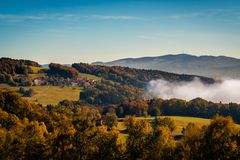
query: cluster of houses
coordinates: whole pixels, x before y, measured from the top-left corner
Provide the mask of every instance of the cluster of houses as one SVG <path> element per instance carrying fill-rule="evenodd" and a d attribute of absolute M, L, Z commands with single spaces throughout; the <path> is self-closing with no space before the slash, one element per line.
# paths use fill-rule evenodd
<path fill-rule="evenodd" d="M 37 86 L 41 86 L 48 85 L 48 81 L 44 78 L 42 77 L 40 78 L 35 78 L 33 81 L 33 85 Z"/>
<path fill-rule="evenodd" d="M 92 86 L 96 84 L 96 81 L 91 79 L 85 79 L 81 78 L 75 79 L 66 78 L 68 79 L 56 78 L 52 78 L 41 77 L 33 79 L 33 85 L 37 86 L 41 86 L 50 85 L 62 87 L 67 86 L 74 86 L 72 87 L 76 86 L 83 87 L 88 87 Z"/>

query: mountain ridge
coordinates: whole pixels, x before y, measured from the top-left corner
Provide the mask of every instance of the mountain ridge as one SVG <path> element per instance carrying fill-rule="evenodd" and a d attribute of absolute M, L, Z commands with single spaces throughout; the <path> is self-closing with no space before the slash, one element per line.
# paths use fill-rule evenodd
<path fill-rule="evenodd" d="M 240 59 L 231 57 L 223 56 L 222 55 L 218 56 L 204 55 L 198 56 L 182 53 L 184 54 L 170 54 L 161 56 L 151 57 L 129 58 L 125 58 L 108 62 L 93 62 L 92 64 L 96 65 L 117 66 L 121 66 L 134 68 L 141 69 L 149 69 L 160 70 L 180 74 L 191 74 L 210 77 L 215 78 L 221 78 L 225 77 L 234 78 L 240 78 Z"/>

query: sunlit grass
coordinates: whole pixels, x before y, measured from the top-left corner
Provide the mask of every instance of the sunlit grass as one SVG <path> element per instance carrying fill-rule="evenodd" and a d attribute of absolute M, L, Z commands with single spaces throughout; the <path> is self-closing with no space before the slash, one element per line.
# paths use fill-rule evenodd
<path fill-rule="evenodd" d="M 38 71 L 39 71 L 44 68 L 31 66 L 30 67 L 33 71 L 34 73 L 38 73 Z"/>
<path fill-rule="evenodd" d="M 173 135 L 182 135 L 182 131 L 184 127 L 186 127 L 189 123 L 193 123 L 200 126 L 209 125 L 211 123 L 211 119 L 199 118 L 195 117 L 191 117 L 175 116 L 161 116 L 162 118 L 164 117 L 168 117 L 175 121 L 176 127 L 175 132 L 174 130 Z M 120 120 L 122 121 L 120 122 L 118 122 L 118 124 L 117 129 L 121 132 L 125 130 L 126 130 L 126 126 L 124 124 L 124 118 Z M 121 139 L 125 142 L 128 135 L 126 132 L 120 134 Z M 152 120 L 156 117 L 136 117 L 137 119 L 146 120 Z M 240 129 L 240 125 L 236 124 L 238 128 L 239 127 Z"/>
<path fill-rule="evenodd" d="M 44 105 L 51 104 L 58 104 L 58 102 L 66 99 L 69 100 L 78 100 L 81 89 L 80 87 L 62 87 L 64 88 L 57 86 L 34 86 L 30 87 L 23 87 L 26 89 L 32 88 L 34 90 L 35 94 L 31 97 L 23 97 L 35 103 L 39 103 Z M 8 90 L 18 91 L 19 87 L 12 87 L 6 84 L 0 84 L 0 87 L 1 91 Z"/>
<path fill-rule="evenodd" d="M 94 75 L 83 73 L 79 73 L 79 77 L 82 78 L 84 78 L 92 80 L 100 81 L 102 78 L 103 77 L 99 77 Z"/>
<path fill-rule="evenodd" d="M 46 77 L 46 73 L 39 73 L 37 74 L 28 74 L 28 76 L 32 79 L 39 78 Z"/>

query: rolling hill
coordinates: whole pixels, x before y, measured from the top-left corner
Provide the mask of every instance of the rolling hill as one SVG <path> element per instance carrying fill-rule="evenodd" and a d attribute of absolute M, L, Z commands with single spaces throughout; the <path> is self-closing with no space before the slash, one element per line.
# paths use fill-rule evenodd
<path fill-rule="evenodd" d="M 94 62 L 93 64 L 97 65 L 116 66 L 122 66 L 141 69 L 149 69 L 158 70 L 175 73 L 182 74 L 187 74 L 205 76 L 215 78 L 222 78 L 226 77 L 233 78 L 240 78 L 240 59 L 223 56 L 195 56 L 187 54 L 179 54 L 177 55 L 167 55 L 155 57 L 130 58 L 122 59 L 104 63 L 102 62 Z"/>
<path fill-rule="evenodd" d="M 163 79 L 170 82 L 188 82 L 194 80 L 195 78 L 199 78 L 202 82 L 208 84 L 212 84 L 216 82 L 215 79 L 202 76 L 195 75 L 177 74 L 162 71 L 158 70 L 154 70 L 138 69 L 126 67 L 116 66 L 91 65 L 84 63 L 75 63 L 71 66 L 76 69 L 81 73 L 85 73 L 90 74 L 97 76 L 99 76 L 108 80 L 113 80 L 111 81 L 117 82 L 123 85 L 130 85 L 135 87 L 144 88 L 145 88 L 148 82 L 155 79 Z"/>

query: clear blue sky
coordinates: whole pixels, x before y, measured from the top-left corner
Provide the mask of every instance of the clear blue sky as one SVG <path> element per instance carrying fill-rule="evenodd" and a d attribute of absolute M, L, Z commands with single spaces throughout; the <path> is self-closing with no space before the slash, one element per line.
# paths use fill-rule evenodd
<path fill-rule="evenodd" d="M 106 61 L 129 57 L 156 56 L 172 53 L 188 53 L 196 55 L 220 55 L 231 56 L 240 58 L 240 0 L 110 0 L 42 0 L 0 0 L 0 56 L 16 58 L 22 58 L 35 60 L 41 63 L 57 62 L 61 63 Z"/>

